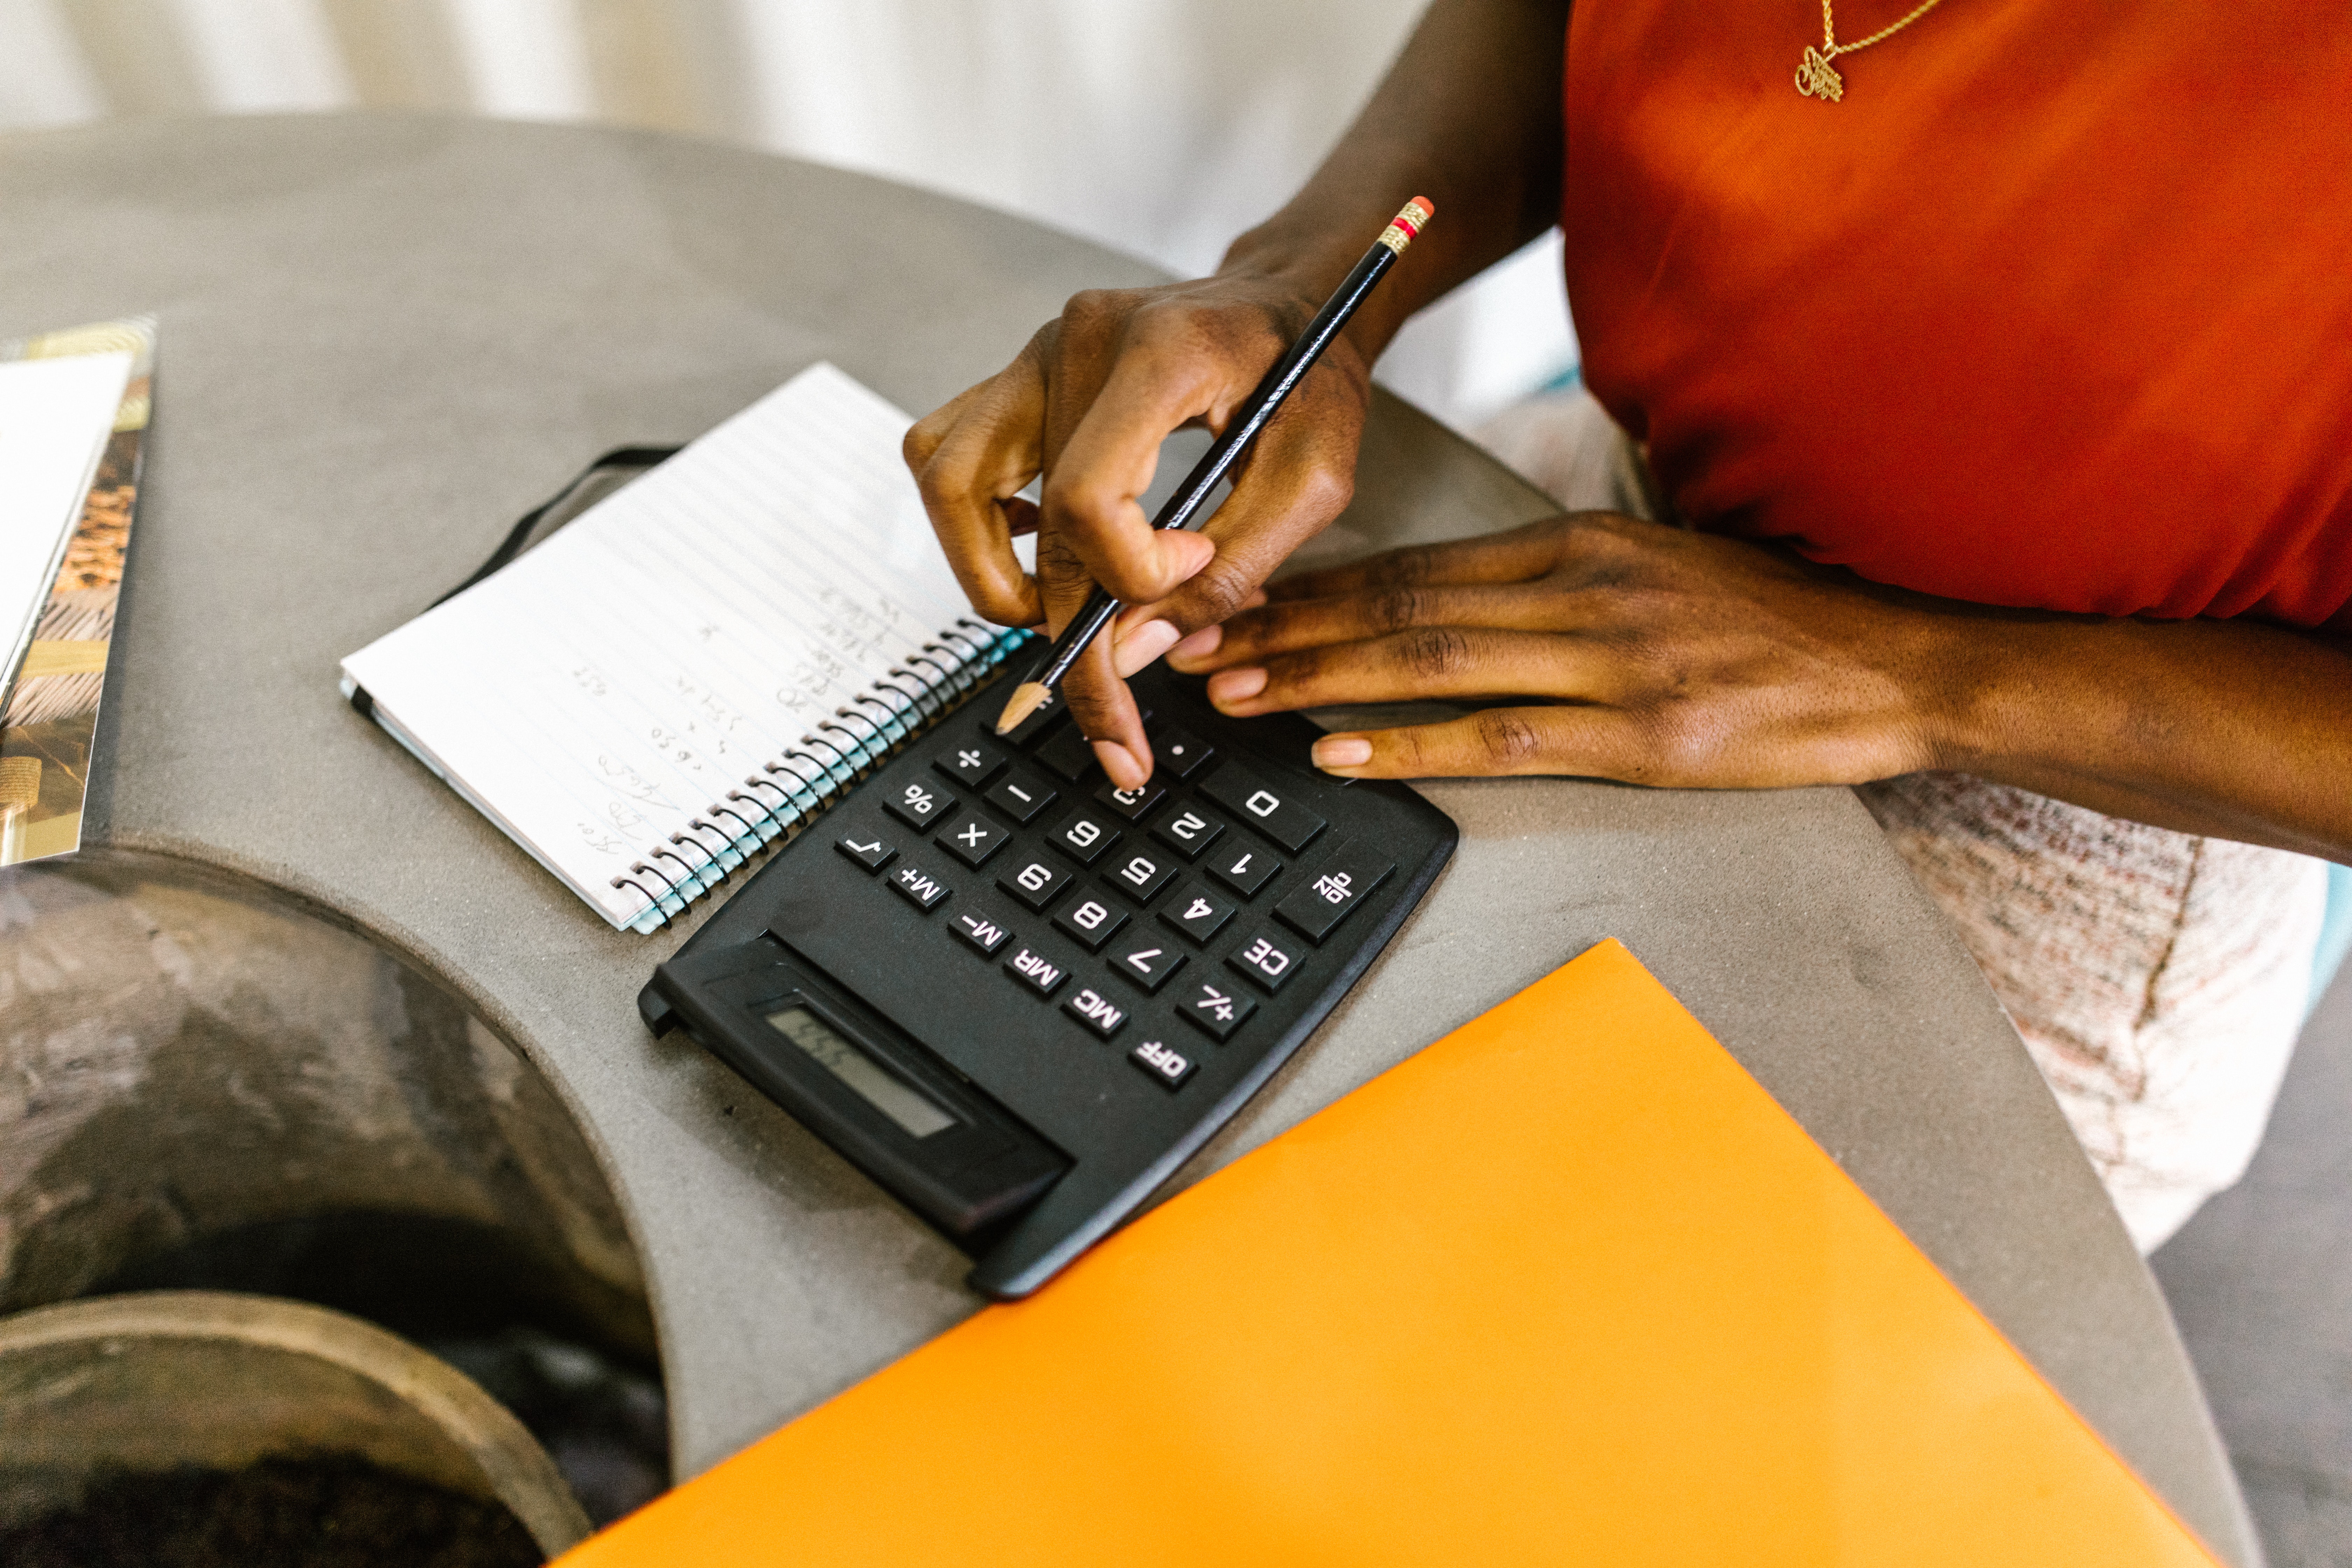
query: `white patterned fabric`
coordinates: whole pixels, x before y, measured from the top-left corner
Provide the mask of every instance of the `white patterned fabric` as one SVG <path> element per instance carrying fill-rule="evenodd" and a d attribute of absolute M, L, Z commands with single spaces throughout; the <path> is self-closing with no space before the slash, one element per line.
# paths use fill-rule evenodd
<path fill-rule="evenodd" d="M 1926 889 L 1946 911 L 2011 1019 L 2141 1250 L 2154 1250 L 2213 1194 L 2239 1180 L 2257 1148 L 2305 1015 L 2326 899 L 2326 866 L 2297 854 L 2135 824 L 1966 774 L 1933 772 L 1881 782 L 1857 791 Z M 1603 509 L 1654 517 L 1650 480 L 1637 448 L 1587 395 L 1525 403 L 1480 429 L 1490 448 L 1570 510 Z"/>

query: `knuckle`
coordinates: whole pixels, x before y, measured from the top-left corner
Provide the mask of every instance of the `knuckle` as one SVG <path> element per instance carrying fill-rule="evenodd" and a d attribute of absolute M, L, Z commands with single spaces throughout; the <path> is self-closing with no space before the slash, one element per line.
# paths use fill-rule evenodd
<path fill-rule="evenodd" d="M 1368 579 L 1372 586 L 1381 588 L 1414 586 L 1427 582 L 1436 568 L 1436 552 L 1428 546 L 1412 546 L 1392 552 L 1372 563 L 1368 573 Z"/>
<path fill-rule="evenodd" d="M 1343 512 L 1352 500 L 1355 488 L 1352 471 L 1332 465 L 1319 463 L 1311 467 L 1300 477 L 1297 510 L 1303 514 L 1327 521 Z"/>
<path fill-rule="evenodd" d="M 1513 768 L 1535 762 L 1543 751 L 1540 733 L 1523 710 L 1509 709 L 1491 709 L 1481 711 L 1473 721 L 1474 733 L 1488 760 L 1501 768 Z"/>
<path fill-rule="evenodd" d="M 1395 643 L 1396 656 L 1404 668 L 1420 679 L 1437 682 L 1457 678 L 1467 670 L 1473 655 L 1469 638 L 1457 627 L 1417 627 L 1399 635 Z"/>
<path fill-rule="evenodd" d="M 1366 601 L 1366 616 L 1374 628 L 1382 633 L 1394 633 L 1416 626 L 1423 620 L 1427 605 L 1426 595 L 1415 587 L 1402 586 L 1380 589 L 1373 592 Z"/>

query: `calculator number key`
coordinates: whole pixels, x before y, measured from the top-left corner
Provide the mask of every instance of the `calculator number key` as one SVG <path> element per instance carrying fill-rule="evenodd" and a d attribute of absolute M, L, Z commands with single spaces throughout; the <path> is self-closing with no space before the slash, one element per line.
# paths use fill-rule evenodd
<path fill-rule="evenodd" d="M 1211 798 L 1239 815 L 1242 820 L 1295 854 L 1303 849 L 1328 826 L 1323 818 L 1271 788 L 1253 775 L 1229 764 L 1210 778 L 1202 788 Z"/>
<path fill-rule="evenodd" d="M 975 815 L 967 814 L 964 818 L 940 836 L 938 842 L 966 865 L 978 868 L 1008 841 L 1010 835 L 1006 830 Z"/>
<path fill-rule="evenodd" d="M 837 851 L 864 868 L 869 874 L 877 873 L 894 858 L 898 853 L 895 847 L 881 840 L 877 834 L 858 835 L 851 834 L 835 843 Z"/>
<path fill-rule="evenodd" d="M 1062 778 L 1075 783 L 1087 776 L 1097 765 L 1091 742 L 1076 725 L 1063 730 L 1036 748 L 1032 754 L 1037 762 Z"/>
<path fill-rule="evenodd" d="M 933 767 L 948 778 L 969 788 L 981 789 L 1004 764 L 1004 756 L 994 748 L 975 742 L 959 745 L 933 760 Z"/>
<path fill-rule="evenodd" d="M 1283 868 L 1281 860 L 1247 839 L 1232 840 L 1208 860 L 1207 868 L 1213 877 L 1244 898 L 1251 898 Z"/>
<path fill-rule="evenodd" d="M 917 782 L 896 786 L 885 800 L 885 809 L 900 820 L 922 831 L 928 831 L 956 806 L 956 800 L 933 785 Z"/>
<path fill-rule="evenodd" d="M 1067 970 L 1024 946 L 1021 948 L 1003 965 L 1004 972 L 1040 995 L 1049 997 L 1066 977 Z"/>
<path fill-rule="evenodd" d="M 1058 850 L 1082 865 L 1091 865 L 1120 837 L 1119 832 L 1094 816 L 1082 814 L 1072 818 L 1049 836 L 1049 842 Z"/>
<path fill-rule="evenodd" d="M 1083 898 L 1055 919 L 1054 925 L 1091 952 L 1097 952 L 1128 921 L 1127 914 L 1096 899 Z"/>
<path fill-rule="evenodd" d="M 1193 1060 L 1159 1040 L 1148 1040 L 1138 1045 L 1127 1058 L 1165 1089 L 1172 1091 L 1181 1086 L 1194 1071 L 1197 1065 Z"/>
<path fill-rule="evenodd" d="M 1190 807 L 1176 812 L 1152 829 L 1152 836 L 1177 851 L 1188 860 L 1195 859 L 1223 833 L 1225 823 Z"/>
<path fill-rule="evenodd" d="M 1238 906 L 1196 880 L 1182 889 L 1160 910 L 1160 920 L 1196 943 L 1205 944 L 1234 915 Z"/>
<path fill-rule="evenodd" d="M 919 908 L 927 911 L 950 897 L 950 889 L 937 878 L 908 862 L 887 879 L 892 889 Z"/>
<path fill-rule="evenodd" d="M 1156 993 L 1188 962 L 1185 955 L 1167 945 L 1164 938 L 1129 937 L 1115 950 L 1109 966 L 1150 993 Z"/>
<path fill-rule="evenodd" d="M 1033 779 L 1013 773 L 987 792 L 986 800 L 1019 823 L 1026 825 L 1056 798 L 1055 792 Z"/>
<path fill-rule="evenodd" d="M 1178 1009 L 1182 1016 L 1220 1043 L 1229 1038 L 1255 1010 L 1255 1004 L 1232 987 L 1201 981 L 1183 995 Z"/>
<path fill-rule="evenodd" d="M 1300 951 L 1288 938 L 1277 938 L 1272 931 L 1262 931 L 1226 959 L 1227 965 L 1242 973 L 1268 994 L 1277 992 L 1296 970 Z"/>
<path fill-rule="evenodd" d="M 1130 822 L 1137 820 L 1152 809 L 1165 796 L 1165 789 L 1149 783 L 1135 790 L 1116 789 L 1107 782 L 1095 791 L 1094 798 Z"/>
<path fill-rule="evenodd" d="M 1334 858 L 1319 875 L 1289 893 L 1275 906 L 1275 916 L 1318 945 L 1394 868 L 1392 860 L 1350 849 Z"/>
<path fill-rule="evenodd" d="M 1116 858 L 1103 874 L 1105 880 L 1117 890 L 1139 902 L 1147 902 L 1160 893 L 1175 873 L 1176 865 L 1170 858 L 1155 851 L 1145 853 L 1131 853 L 1121 858 Z"/>
<path fill-rule="evenodd" d="M 1011 932 L 999 922 L 978 911 L 966 911 L 956 916 L 950 921 L 950 930 L 954 936 L 983 955 L 993 956 L 1010 938 Z"/>
<path fill-rule="evenodd" d="M 1128 1016 L 1128 1009 L 1090 988 L 1082 988 L 1064 1003 L 1062 1009 L 1102 1038 L 1108 1038 L 1124 1024 Z"/>
<path fill-rule="evenodd" d="M 1041 860 L 1026 860 L 1000 877 L 996 885 L 1032 910 L 1041 911 L 1065 889 L 1073 879 L 1073 873 Z"/>

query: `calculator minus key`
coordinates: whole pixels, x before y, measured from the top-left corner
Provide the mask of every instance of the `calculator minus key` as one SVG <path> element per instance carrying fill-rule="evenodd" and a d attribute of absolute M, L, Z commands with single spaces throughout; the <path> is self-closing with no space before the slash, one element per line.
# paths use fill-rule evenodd
<path fill-rule="evenodd" d="M 1032 778 L 1016 773 L 1006 777 L 986 794 L 988 802 L 1023 825 L 1028 824 L 1056 799 L 1056 792 Z"/>
<path fill-rule="evenodd" d="M 889 787 L 885 793 L 884 807 L 889 814 L 919 831 L 928 832 L 958 805 L 956 798 L 935 787 L 917 781 Z"/>
<path fill-rule="evenodd" d="M 919 909 L 928 911 L 948 899 L 951 890 L 945 882 L 910 862 L 901 866 L 888 879 L 891 889 Z"/>
<path fill-rule="evenodd" d="M 837 851 L 866 870 L 869 875 L 878 873 L 898 855 L 897 849 L 880 838 L 879 835 L 871 833 L 861 835 L 853 833 L 845 836 L 835 844 Z"/>
<path fill-rule="evenodd" d="M 1385 857 L 1350 845 L 1330 859 L 1313 880 L 1298 887 L 1275 905 L 1274 913 L 1283 922 L 1318 944 L 1375 889 L 1394 871 L 1394 862 Z"/>
<path fill-rule="evenodd" d="M 977 741 L 954 746 L 933 759 L 932 767 L 941 774 L 968 788 L 978 789 L 985 785 L 1004 765 L 1004 754 L 998 750 Z"/>

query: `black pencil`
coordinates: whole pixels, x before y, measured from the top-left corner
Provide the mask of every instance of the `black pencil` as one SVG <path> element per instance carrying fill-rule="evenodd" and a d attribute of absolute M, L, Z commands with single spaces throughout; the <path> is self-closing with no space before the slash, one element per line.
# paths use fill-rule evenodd
<path fill-rule="evenodd" d="M 1304 331 L 1272 367 L 1153 520 L 1155 530 L 1191 528 L 1198 522 L 1208 497 L 1248 444 L 1257 435 L 1433 214 L 1433 205 L 1422 196 L 1408 202 L 1332 294 Z M 1045 703 L 1084 651 L 1117 615 L 1121 604 L 1097 586 L 1028 678 L 1014 691 L 996 723 L 996 733 L 1008 733 Z"/>

